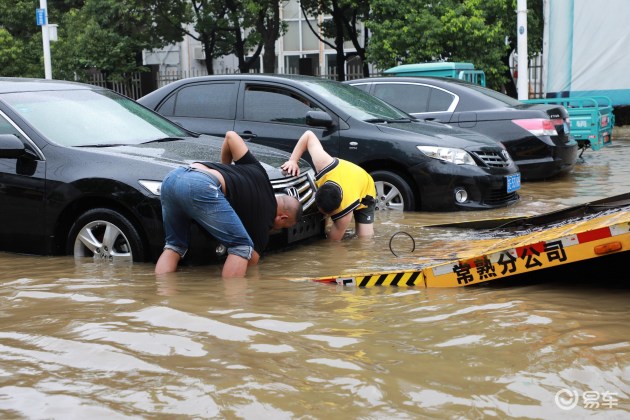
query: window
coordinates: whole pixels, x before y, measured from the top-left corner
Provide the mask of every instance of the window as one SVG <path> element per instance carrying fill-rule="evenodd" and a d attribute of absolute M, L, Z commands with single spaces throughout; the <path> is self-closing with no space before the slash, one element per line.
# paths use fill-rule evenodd
<path fill-rule="evenodd" d="M 319 31 L 316 20 L 309 19 L 310 27 L 305 20 L 302 24 L 302 50 L 319 50 L 319 40 L 318 36 L 314 33 L 311 27 L 316 31 Z"/>
<path fill-rule="evenodd" d="M 408 113 L 433 112 L 447 111 L 455 98 L 454 95 L 440 89 L 436 89 L 425 85 L 421 85 L 405 83 L 381 83 L 374 86 L 374 95 L 386 101 Z"/>
<path fill-rule="evenodd" d="M 14 134 L 19 137 L 19 132 L 14 128 L 12 124 L 1 115 L 0 116 L 0 134 Z"/>
<path fill-rule="evenodd" d="M 357 85 L 353 85 L 353 86 L 362 90 L 369 93 L 370 85 L 368 84 L 359 84 Z"/>
<path fill-rule="evenodd" d="M 430 99 L 427 110 L 430 112 L 447 111 L 453 102 L 455 98 L 455 96 L 445 91 L 438 89 L 431 89 Z"/>
<path fill-rule="evenodd" d="M 317 106 L 313 104 L 307 99 L 289 91 L 279 89 L 254 86 L 246 88 L 244 106 L 244 119 L 251 121 L 297 124 L 306 125 L 305 117 L 307 112 L 311 110 L 320 110 Z"/>
<path fill-rule="evenodd" d="M 298 21 L 288 21 L 287 24 L 287 29 L 286 33 L 282 36 L 283 46 L 284 51 L 300 51 L 300 38 L 299 33 L 300 27 Z"/>
<path fill-rule="evenodd" d="M 197 84 L 182 88 L 177 92 L 177 96 L 174 100 L 174 111 L 171 115 L 179 117 L 211 118 L 218 119 L 235 119 L 236 93 L 236 85 L 231 82 L 228 83 Z M 167 115 L 167 107 L 172 105 L 167 102 L 159 110 Z"/>
<path fill-rule="evenodd" d="M 374 88 L 374 95 L 386 101 L 408 113 L 426 112 L 430 94 L 430 88 L 426 86 L 398 83 L 383 83 L 381 84 L 376 84 Z"/>

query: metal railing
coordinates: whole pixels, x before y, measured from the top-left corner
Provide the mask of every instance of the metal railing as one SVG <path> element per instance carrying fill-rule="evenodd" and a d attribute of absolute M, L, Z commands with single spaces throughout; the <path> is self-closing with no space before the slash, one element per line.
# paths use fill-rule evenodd
<path fill-rule="evenodd" d="M 92 72 L 88 74 L 87 83 L 100 86 L 106 87 L 133 99 L 137 99 L 143 96 L 141 78 L 141 72 L 136 72 L 126 76 L 123 81 L 111 81 L 107 79 L 104 73 L 96 72 Z M 530 60 L 529 70 L 529 98 L 532 99 L 544 97 L 544 89 L 542 75 L 543 68 L 541 59 L 535 59 Z M 155 82 L 158 88 L 181 79 L 207 75 L 206 69 L 194 69 L 190 71 L 183 71 L 175 69 L 168 69 L 157 73 Z M 362 65 L 349 65 L 345 71 L 346 80 L 352 80 L 364 77 Z M 320 76 L 318 67 L 314 71 L 314 75 L 334 80 L 337 80 L 337 71 L 336 67 L 329 67 L 326 74 Z M 239 69 L 226 69 L 214 74 L 230 74 L 239 73 Z M 286 68 L 284 74 L 299 74 L 299 68 Z M 378 76 L 383 73 L 379 71 L 373 71 L 369 76 Z M 514 74 L 515 67 L 510 68 L 511 75 Z M 256 73 L 256 70 L 252 70 L 251 73 Z"/>

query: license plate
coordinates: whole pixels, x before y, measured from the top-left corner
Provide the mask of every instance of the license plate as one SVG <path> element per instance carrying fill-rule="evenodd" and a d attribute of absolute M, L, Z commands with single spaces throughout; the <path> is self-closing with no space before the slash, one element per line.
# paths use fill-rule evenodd
<path fill-rule="evenodd" d="M 516 174 L 509 175 L 506 177 L 507 185 L 507 191 L 508 193 L 516 191 L 521 188 L 521 182 L 520 173 L 516 173 Z"/>

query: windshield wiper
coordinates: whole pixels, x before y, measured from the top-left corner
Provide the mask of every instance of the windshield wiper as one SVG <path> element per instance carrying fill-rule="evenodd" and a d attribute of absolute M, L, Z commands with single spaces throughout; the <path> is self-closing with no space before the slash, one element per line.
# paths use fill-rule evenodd
<path fill-rule="evenodd" d="M 100 144 L 91 144 L 77 145 L 73 147 L 93 147 L 97 148 L 114 147 L 123 146 L 127 146 L 130 144 L 123 144 L 107 143 L 104 143 Z"/>
<path fill-rule="evenodd" d="M 392 123 L 409 122 L 413 120 L 407 117 L 402 117 L 396 119 L 376 118 L 364 120 L 365 122 L 378 124 L 379 123 L 383 123 L 385 124 Z"/>
<path fill-rule="evenodd" d="M 157 143 L 166 142 L 183 140 L 183 138 L 181 137 L 163 137 L 165 138 L 161 138 L 153 140 L 147 141 L 140 144 L 143 144 Z"/>

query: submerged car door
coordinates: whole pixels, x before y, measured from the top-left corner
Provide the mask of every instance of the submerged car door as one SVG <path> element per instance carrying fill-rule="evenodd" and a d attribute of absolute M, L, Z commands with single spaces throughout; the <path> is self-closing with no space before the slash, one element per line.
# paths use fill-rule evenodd
<path fill-rule="evenodd" d="M 45 161 L 41 156 L 39 150 L 20 134 L 0 111 L 0 134 L 5 135 L 0 150 L 0 175 L 0 249 L 4 250 L 8 248 L 16 252 L 32 253 L 45 252 L 45 248 L 47 233 L 44 226 L 45 202 Z M 25 146 L 24 153 L 19 156 L 13 156 L 17 153 L 15 145 L 21 143 Z"/>
<path fill-rule="evenodd" d="M 306 114 L 310 111 L 325 111 L 323 107 L 314 100 L 298 90 L 287 86 L 258 82 L 242 82 L 239 94 L 239 102 L 234 130 L 247 141 L 264 145 L 291 152 L 302 134 L 307 130 L 313 131 L 319 138 L 325 150 L 333 156 L 337 156 L 339 152 L 337 129 L 307 125 Z M 337 126 L 337 116 L 327 111 L 333 120 L 333 126 Z M 304 158 L 312 163 L 309 156 L 305 153 Z"/>

